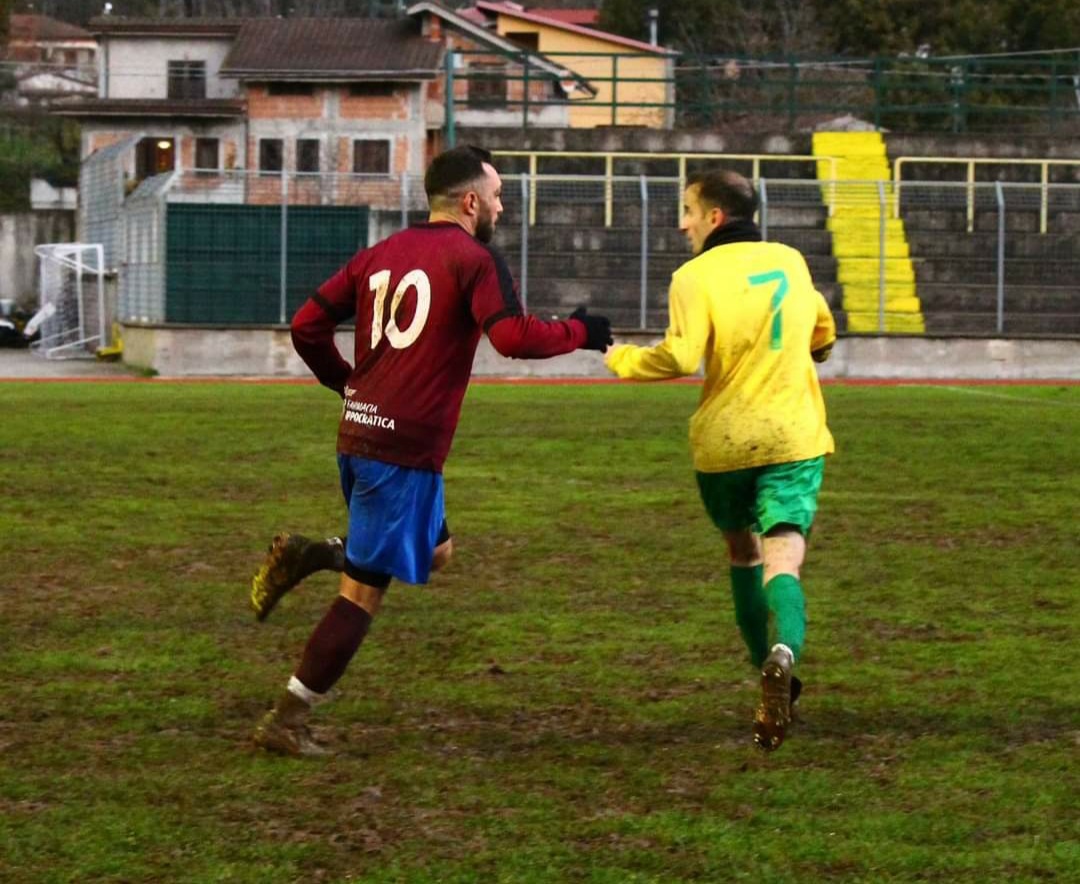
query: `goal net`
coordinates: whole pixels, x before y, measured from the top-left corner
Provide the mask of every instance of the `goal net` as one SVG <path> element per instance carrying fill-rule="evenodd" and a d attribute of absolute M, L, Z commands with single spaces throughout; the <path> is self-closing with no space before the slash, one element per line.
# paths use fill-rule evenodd
<path fill-rule="evenodd" d="M 104 265 L 102 244 L 68 243 L 54 243 L 35 246 L 35 254 L 40 260 L 40 307 L 23 332 L 29 336 L 40 330 L 40 338 L 31 344 L 33 352 L 50 359 L 77 358 L 93 358 L 98 349 L 106 345 Z"/>

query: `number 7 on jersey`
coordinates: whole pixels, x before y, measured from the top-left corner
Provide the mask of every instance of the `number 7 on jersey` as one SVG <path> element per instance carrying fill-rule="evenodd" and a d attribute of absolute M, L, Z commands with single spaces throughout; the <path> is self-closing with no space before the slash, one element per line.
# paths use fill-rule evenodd
<path fill-rule="evenodd" d="M 781 269 L 750 276 L 749 281 L 751 286 L 765 285 L 771 283 L 779 283 L 773 293 L 770 305 L 773 316 L 770 340 L 770 349 L 779 351 L 782 347 L 782 333 L 781 304 L 788 291 L 789 286 L 786 274 Z"/>

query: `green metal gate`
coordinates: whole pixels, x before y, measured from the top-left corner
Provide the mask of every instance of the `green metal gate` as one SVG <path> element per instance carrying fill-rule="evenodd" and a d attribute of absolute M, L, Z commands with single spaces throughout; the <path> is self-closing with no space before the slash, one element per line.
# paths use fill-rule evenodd
<path fill-rule="evenodd" d="M 289 206 L 284 220 L 281 206 L 270 206 L 170 203 L 167 207 L 166 268 L 166 321 L 181 323 L 248 324 L 276 324 L 282 321 L 282 273 L 284 269 L 284 321 L 288 321 L 299 306 L 361 247 L 367 246 L 369 215 L 368 206 Z M 283 260 L 282 251 L 283 232 L 287 244 Z"/>

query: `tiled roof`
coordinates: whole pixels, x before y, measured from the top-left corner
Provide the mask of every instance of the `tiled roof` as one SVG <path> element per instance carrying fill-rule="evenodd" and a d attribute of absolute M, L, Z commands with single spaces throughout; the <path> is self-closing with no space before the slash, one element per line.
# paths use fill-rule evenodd
<path fill-rule="evenodd" d="M 596 9 L 580 9 L 536 7 L 529 7 L 528 12 L 532 14 L 556 21 L 588 27 L 597 25 L 599 21 L 600 10 Z"/>
<path fill-rule="evenodd" d="M 511 2 L 490 2 L 490 0 L 476 0 L 475 8 L 485 13 L 492 13 L 510 17 L 536 24 L 541 24 L 589 37 L 593 39 L 631 48 L 641 52 L 667 56 L 679 55 L 677 51 L 624 37 L 590 27 L 584 27 L 580 25 L 547 17 L 538 10 L 536 12 L 526 11 L 520 6 Z"/>
<path fill-rule="evenodd" d="M 535 5 L 524 4 L 524 7 L 527 11 L 540 13 L 552 9 L 575 10 L 592 10 L 598 13 L 602 4 L 601 0 L 541 0 Z"/>
<path fill-rule="evenodd" d="M 233 36 L 239 31 L 245 20 L 238 18 L 162 18 L 103 16 L 92 19 L 88 24 L 92 34 L 104 36 L 144 35 L 181 36 Z"/>
<path fill-rule="evenodd" d="M 443 51 L 442 46 L 421 36 L 416 22 L 408 19 L 313 18 L 309 19 L 247 19 L 221 69 L 222 74 L 248 77 L 267 76 L 301 79 L 375 77 L 409 79 L 432 79 L 440 69 Z"/>
<path fill-rule="evenodd" d="M 14 42 L 30 42 L 89 41 L 93 39 L 90 32 L 80 27 L 47 16 L 27 14 L 11 14 L 10 19 L 10 40 Z"/>
<path fill-rule="evenodd" d="M 55 104 L 52 112 L 67 116 L 92 117 L 159 117 L 163 116 L 181 118 L 201 117 L 206 118 L 227 118 L 243 116 L 245 109 L 245 101 L 236 99 L 90 99 Z"/>

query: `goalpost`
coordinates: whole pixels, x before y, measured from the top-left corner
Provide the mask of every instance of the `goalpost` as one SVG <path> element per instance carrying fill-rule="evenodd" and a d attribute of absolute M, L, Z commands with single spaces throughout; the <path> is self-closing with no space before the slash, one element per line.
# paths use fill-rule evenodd
<path fill-rule="evenodd" d="M 54 243 L 35 246 L 35 254 L 40 260 L 40 307 L 23 332 L 29 337 L 40 328 L 41 338 L 31 344 L 32 351 L 49 359 L 78 358 L 92 358 L 107 342 L 106 330 L 103 246 L 99 244 L 71 243 Z"/>

